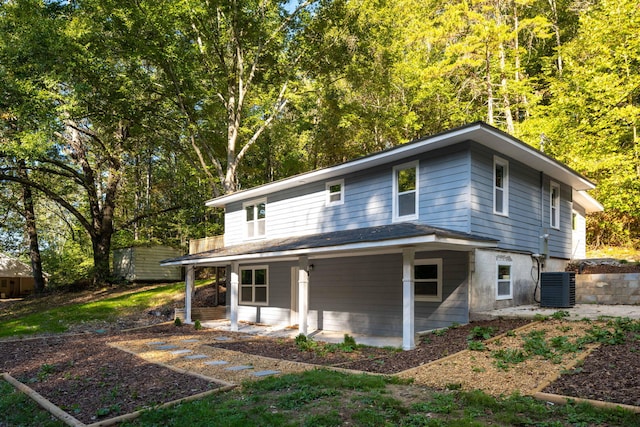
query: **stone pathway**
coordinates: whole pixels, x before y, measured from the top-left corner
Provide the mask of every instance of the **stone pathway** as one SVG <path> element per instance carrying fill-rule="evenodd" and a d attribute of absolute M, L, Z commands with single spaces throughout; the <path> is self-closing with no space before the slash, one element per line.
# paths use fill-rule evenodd
<path fill-rule="evenodd" d="M 240 384 L 242 381 L 259 379 L 269 376 L 314 369 L 314 366 L 300 363 L 262 357 L 213 347 L 216 341 L 231 341 L 235 338 L 220 336 L 205 342 L 197 337 L 168 337 L 162 341 L 148 339 L 128 341 L 121 341 L 108 344 L 114 347 L 132 353 L 152 363 L 160 363 L 178 370 L 182 370 L 208 377 L 222 383 Z"/>

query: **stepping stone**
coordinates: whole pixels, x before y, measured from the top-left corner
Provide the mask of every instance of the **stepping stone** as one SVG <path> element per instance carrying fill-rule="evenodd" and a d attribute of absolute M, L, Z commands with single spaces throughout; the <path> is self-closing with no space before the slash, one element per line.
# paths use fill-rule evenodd
<path fill-rule="evenodd" d="M 194 360 L 208 358 L 208 356 L 207 355 L 199 354 L 197 355 L 191 355 L 185 356 L 185 359 Z"/>
<path fill-rule="evenodd" d="M 271 376 L 269 375 L 279 374 L 280 372 L 281 371 L 271 370 L 265 370 L 263 371 L 257 371 L 253 373 L 254 376 L 258 377 Z"/>
<path fill-rule="evenodd" d="M 183 349 L 181 350 L 177 350 L 170 353 L 176 355 L 191 353 L 192 351 L 193 350 Z"/>
<path fill-rule="evenodd" d="M 218 365 L 224 365 L 229 363 L 229 362 L 221 360 L 215 360 L 213 361 L 209 361 L 204 363 L 207 365 L 215 366 Z"/>
<path fill-rule="evenodd" d="M 155 342 L 151 342 L 147 343 L 147 345 L 154 346 L 158 345 L 162 345 L 166 343 L 165 341 L 153 341 Z"/>
<path fill-rule="evenodd" d="M 227 341 L 231 340 L 231 338 L 224 336 L 218 336 L 220 337 L 216 337 L 215 340 L 220 341 Z"/>
<path fill-rule="evenodd" d="M 231 371 L 240 371 L 249 369 L 253 369 L 253 366 L 247 365 L 242 365 L 238 366 L 235 366 L 227 368 L 224 370 Z"/>
<path fill-rule="evenodd" d="M 184 339 L 186 340 L 182 340 L 182 342 L 187 343 L 199 342 L 201 340 L 197 339 Z"/>
<path fill-rule="evenodd" d="M 157 348 L 161 350 L 168 350 L 173 349 L 179 347 L 175 345 L 162 345 L 157 347 Z"/>

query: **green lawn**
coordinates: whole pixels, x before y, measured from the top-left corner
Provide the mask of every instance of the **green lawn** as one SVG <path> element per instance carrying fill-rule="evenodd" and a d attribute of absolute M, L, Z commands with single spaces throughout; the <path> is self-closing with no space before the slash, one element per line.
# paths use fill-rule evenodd
<path fill-rule="evenodd" d="M 160 306 L 180 297 L 184 294 L 184 284 L 161 285 L 138 292 L 128 292 L 94 301 L 82 303 L 61 305 L 49 308 L 46 304 L 41 304 L 42 301 L 35 301 L 33 305 L 29 305 L 29 301 L 19 310 L 23 315 L 6 319 L 0 318 L 0 337 L 23 336 L 39 333 L 58 333 L 66 331 L 71 325 L 94 321 L 115 321 L 118 317 L 142 311 L 147 311 L 154 307 Z M 34 307 L 34 311 L 26 312 L 30 307 Z"/>

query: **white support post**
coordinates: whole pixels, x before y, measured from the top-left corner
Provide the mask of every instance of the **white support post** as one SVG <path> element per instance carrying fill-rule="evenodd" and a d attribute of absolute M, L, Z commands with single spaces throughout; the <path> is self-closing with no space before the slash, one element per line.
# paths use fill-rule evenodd
<path fill-rule="evenodd" d="M 403 288 L 403 327 L 402 346 L 403 350 L 411 350 L 415 348 L 415 319 L 414 315 L 415 305 L 415 295 L 414 290 L 415 286 L 414 277 L 414 269 L 415 249 L 406 247 L 403 251 L 403 276 L 402 280 Z"/>
<path fill-rule="evenodd" d="M 299 258 L 298 292 L 299 306 L 298 315 L 299 334 L 308 335 L 308 308 L 309 288 L 308 257 L 303 256 Z"/>
<path fill-rule="evenodd" d="M 239 266 L 238 262 L 233 261 L 235 262 L 231 262 L 230 269 L 230 289 L 228 290 L 230 305 L 231 331 L 238 332 L 238 310 L 239 288 Z"/>
<path fill-rule="evenodd" d="M 192 298 L 194 291 L 195 273 L 195 269 L 193 265 L 187 265 L 185 275 L 185 323 L 188 324 L 194 323 L 192 321 Z"/>

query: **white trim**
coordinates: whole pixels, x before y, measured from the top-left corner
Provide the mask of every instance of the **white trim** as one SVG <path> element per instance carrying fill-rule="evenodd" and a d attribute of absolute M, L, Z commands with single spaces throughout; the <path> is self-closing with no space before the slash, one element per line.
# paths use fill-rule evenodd
<path fill-rule="evenodd" d="M 510 261 L 496 261 L 496 300 L 508 300 L 513 298 L 513 263 Z M 508 280 L 509 286 L 509 295 L 499 295 L 499 282 L 505 282 Z M 499 275 L 501 266 L 508 266 L 510 270 L 508 279 L 500 279 Z"/>
<path fill-rule="evenodd" d="M 419 218 L 419 186 L 420 182 L 419 167 L 419 161 L 414 161 L 394 166 L 392 178 L 393 185 L 392 190 L 392 210 L 393 212 L 392 221 L 397 222 L 415 220 Z M 398 190 L 398 172 L 410 169 L 415 169 L 415 189 L 401 193 Z M 400 196 L 404 195 L 414 193 L 414 213 L 401 216 L 399 212 L 399 200 Z"/>
<path fill-rule="evenodd" d="M 344 179 L 340 179 L 338 180 L 330 181 L 325 184 L 325 191 L 326 195 L 325 200 L 325 206 L 330 206 L 343 205 L 344 201 L 345 192 Z M 340 185 L 340 193 L 331 193 L 331 187 L 336 185 Z M 339 194 L 339 200 L 332 201 L 331 196 L 335 194 Z"/>
<path fill-rule="evenodd" d="M 238 293 L 239 285 L 239 264 L 235 261 L 230 261 L 230 274 L 229 283 L 228 296 L 230 307 L 230 324 L 231 331 L 236 332 L 238 331 L 238 303 L 239 297 Z"/>
<path fill-rule="evenodd" d="M 560 220 L 561 192 L 561 188 L 559 184 L 551 180 L 549 191 L 549 227 L 560 230 Z M 556 199 L 557 203 L 554 207 L 554 198 L 553 196 L 555 188 L 557 197 Z"/>
<path fill-rule="evenodd" d="M 405 248 L 402 250 L 403 262 L 402 290 L 403 298 L 403 313 L 402 346 L 403 350 L 411 350 L 415 348 L 415 304 L 414 281 L 414 272 L 415 252 L 415 248 Z"/>
<path fill-rule="evenodd" d="M 268 265 L 247 265 L 239 267 L 239 305 L 248 306 L 269 306 L 269 269 Z M 255 294 L 255 287 L 266 288 L 266 301 L 256 302 Z M 251 286 L 252 292 L 252 300 L 248 301 L 242 300 L 242 289 L 244 285 L 246 287 L 250 285 Z M 257 285 L 255 282 L 255 272 L 258 270 L 265 270 L 265 284 Z M 245 284 L 242 281 L 242 275 L 243 271 L 252 271 L 252 284 Z"/>
<path fill-rule="evenodd" d="M 519 140 L 484 123 L 477 123 L 452 130 L 420 140 L 411 142 L 385 151 L 331 167 L 322 169 L 299 175 L 257 187 L 229 194 L 207 201 L 205 206 L 214 207 L 223 207 L 230 203 L 263 196 L 278 191 L 294 188 L 302 184 L 328 180 L 351 173 L 397 161 L 416 155 L 470 140 L 477 142 L 495 152 L 499 152 L 503 155 L 519 161 L 533 168 L 558 181 L 566 183 L 576 190 L 589 190 L 595 188 L 594 184 L 575 171 Z"/>
<path fill-rule="evenodd" d="M 264 239 L 267 234 L 267 198 L 261 198 L 259 199 L 255 199 L 243 203 L 243 220 L 244 230 L 243 232 L 244 240 L 255 240 Z M 259 204 L 264 204 L 265 208 L 264 227 L 264 234 L 258 234 L 255 232 L 259 231 L 259 222 L 257 208 Z M 249 222 L 246 217 L 246 207 L 253 206 L 253 211 L 254 219 L 251 221 L 253 230 L 253 236 L 249 236 L 248 230 L 249 228 Z"/>
<path fill-rule="evenodd" d="M 437 294 L 433 296 L 423 295 L 415 295 L 415 300 L 423 302 L 442 302 L 443 290 L 443 283 L 442 258 L 433 258 L 429 259 L 416 259 L 414 263 L 414 267 L 420 265 L 436 265 L 438 270 L 437 273 L 436 284 L 437 282 Z M 414 282 L 417 284 L 420 280 L 416 278 L 414 272 Z"/>
<path fill-rule="evenodd" d="M 309 300 L 309 266 L 308 259 L 305 255 L 298 258 L 298 328 L 299 334 L 308 335 L 308 322 Z"/>
<path fill-rule="evenodd" d="M 509 166 L 509 162 L 505 159 L 494 155 L 493 160 L 493 181 L 492 185 L 493 191 L 493 210 L 494 214 L 509 217 L 509 183 L 510 179 Z M 503 184 L 501 188 L 496 185 L 496 166 L 500 165 L 503 169 Z M 497 200 L 498 202 L 497 194 L 499 190 L 502 198 L 502 211 L 497 210 Z"/>

